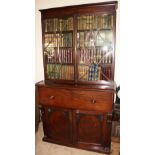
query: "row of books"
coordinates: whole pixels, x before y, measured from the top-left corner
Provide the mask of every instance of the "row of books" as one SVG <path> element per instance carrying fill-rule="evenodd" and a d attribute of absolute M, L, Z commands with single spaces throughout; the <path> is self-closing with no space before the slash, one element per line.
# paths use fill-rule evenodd
<path fill-rule="evenodd" d="M 96 29 L 113 28 L 113 15 L 87 15 L 85 16 L 79 16 L 77 17 L 78 23 L 78 30 L 85 30 Z M 73 30 L 73 17 L 70 17 L 66 19 L 53 18 L 47 19 L 44 20 L 44 31 L 47 32 L 65 31 L 67 31 Z"/>
<path fill-rule="evenodd" d="M 58 33 L 54 34 L 45 34 L 44 38 L 45 40 L 45 47 L 49 46 L 54 47 L 72 47 L 72 33 L 65 33 L 59 34 L 61 33 Z"/>
<path fill-rule="evenodd" d="M 96 29 L 100 28 L 99 29 L 113 28 L 114 19 L 113 15 L 88 15 L 84 16 L 78 16 L 77 21 L 78 19 L 78 30 L 85 30 Z"/>
<path fill-rule="evenodd" d="M 90 64 L 94 63 L 101 64 L 112 64 L 112 51 L 107 51 L 102 48 L 98 48 L 92 49 L 94 48 L 90 49 L 92 48 L 80 48 L 79 50 L 78 48 L 79 58 L 79 63 L 82 64 Z"/>
<path fill-rule="evenodd" d="M 66 19 L 51 18 L 53 19 L 45 19 L 44 22 L 44 29 L 45 27 L 44 31 L 47 32 L 63 31 L 65 31 L 73 30 L 73 19 L 74 18 L 70 17 Z"/>
<path fill-rule="evenodd" d="M 91 81 L 106 80 L 111 80 L 112 76 L 111 75 L 111 69 L 110 67 L 106 67 L 102 68 L 104 67 L 97 65 L 99 64 L 93 64 L 89 66 L 83 65 L 79 65 L 78 68 L 78 72 L 79 74 L 78 79 L 80 80 Z"/>
<path fill-rule="evenodd" d="M 44 52 L 44 53 L 47 57 L 47 63 L 60 63 L 71 64 L 73 61 L 73 55 L 72 48 L 66 48 L 68 49 L 64 48 L 59 48 L 61 49 L 57 48 L 50 48 L 52 49 L 48 49 L 48 52 Z"/>
<path fill-rule="evenodd" d="M 78 67 L 78 79 L 80 80 L 84 80 L 88 81 L 88 80 L 89 66 L 83 65 L 84 66 L 80 65 Z"/>
<path fill-rule="evenodd" d="M 49 79 L 58 80 L 74 80 L 74 66 L 69 65 L 53 64 L 47 64 L 47 75 Z"/>
<path fill-rule="evenodd" d="M 89 68 L 88 79 L 89 81 L 93 80 L 94 81 L 100 80 L 101 72 L 101 67 L 96 64 L 92 64 Z"/>
<path fill-rule="evenodd" d="M 112 43 L 113 39 L 112 41 L 113 37 L 112 32 L 111 30 L 103 30 L 101 31 L 92 31 L 78 32 L 77 35 L 77 47 L 89 47 L 98 46 L 102 46 L 108 43 Z"/>
<path fill-rule="evenodd" d="M 78 79 L 80 80 L 91 81 L 106 80 L 110 80 L 111 78 L 111 69 L 107 68 L 103 68 L 100 66 L 96 64 L 92 64 L 91 66 L 81 65 L 78 66 L 78 74 L 79 72 Z M 74 66 L 69 65 L 55 64 L 47 64 L 47 76 L 49 79 L 58 80 L 74 80 Z"/>

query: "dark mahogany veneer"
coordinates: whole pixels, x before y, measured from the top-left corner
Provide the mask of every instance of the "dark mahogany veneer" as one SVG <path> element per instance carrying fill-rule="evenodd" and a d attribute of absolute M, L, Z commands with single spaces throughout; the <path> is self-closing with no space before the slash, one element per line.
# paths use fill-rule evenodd
<path fill-rule="evenodd" d="M 44 136 L 43 140 L 46 141 L 55 143 L 74 147 L 84 149 L 100 152 L 108 153 L 110 151 L 111 135 L 112 112 L 113 106 L 114 90 L 109 87 L 108 89 L 94 88 L 90 88 L 86 86 L 81 86 L 83 87 L 73 85 L 67 86 L 69 85 L 59 85 L 53 84 L 52 86 L 45 84 L 43 81 L 36 84 L 36 91 L 38 104 L 41 110 L 44 132 Z"/>
<path fill-rule="evenodd" d="M 73 38 L 75 38 L 73 45 L 74 53 L 73 57 L 74 65 L 74 79 L 70 82 L 66 80 L 48 80 L 46 72 L 46 61 L 44 56 L 44 65 L 45 81 L 43 81 L 36 83 L 36 100 L 41 112 L 41 116 L 43 123 L 44 136 L 43 139 L 45 141 L 67 146 L 88 150 L 93 151 L 104 153 L 109 153 L 111 144 L 111 135 L 112 117 L 114 97 L 115 90 L 114 73 L 114 51 L 112 57 L 112 77 L 110 81 L 82 81 L 79 82 L 77 74 L 78 70 L 78 63 L 76 60 L 76 45 L 74 44 L 76 41 L 76 28 L 73 33 Z M 93 4 L 89 4 L 56 8 L 41 10 L 42 24 L 44 19 L 51 18 L 57 18 L 67 16 L 73 16 L 86 14 L 93 13 L 110 13 L 116 16 L 117 1 L 113 2 L 110 2 Z M 115 30 L 116 28 L 114 24 L 114 47 L 115 45 Z M 77 27 L 75 19 L 74 21 L 74 26 Z M 116 22 L 116 18 L 114 18 L 114 23 Z M 43 34 L 44 37 L 44 31 Z"/>

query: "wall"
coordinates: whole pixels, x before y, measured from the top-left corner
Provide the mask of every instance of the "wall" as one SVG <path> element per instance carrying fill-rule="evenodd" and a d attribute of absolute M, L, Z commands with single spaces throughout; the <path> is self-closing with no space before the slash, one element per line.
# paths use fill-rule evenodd
<path fill-rule="evenodd" d="M 43 0 L 36 0 L 35 3 L 36 3 L 35 6 L 35 57 L 36 55 L 35 64 L 35 81 L 37 82 L 44 79 L 43 67 L 42 50 L 41 30 L 41 15 L 39 11 L 37 10 L 41 9 L 45 9 L 48 8 L 57 7 L 73 5 L 83 4 L 90 3 L 94 3 L 108 1 L 106 0 L 70 0 Z M 115 54 L 116 58 L 115 63 L 116 61 L 115 72 L 115 80 L 118 86 L 119 82 L 119 7 L 118 5 L 117 16 L 117 21 L 116 25 L 117 27 L 116 31 L 117 35 L 116 41 L 117 39 L 116 48 L 116 52 Z"/>

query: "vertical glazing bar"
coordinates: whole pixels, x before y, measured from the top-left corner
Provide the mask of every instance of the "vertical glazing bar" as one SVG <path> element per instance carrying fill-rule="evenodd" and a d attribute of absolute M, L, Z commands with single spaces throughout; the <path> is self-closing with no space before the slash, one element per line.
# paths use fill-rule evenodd
<path fill-rule="evenodd" d="M 74 49 L 73 56 L 73 62 L 75 63 L 74 68 L 74 74 L 75 84 L 77 84 L 78 78 L 78 65 L 77 58 L 78 56 L 77 49 L 76 45 L 77 47 L 77 23 L 78 25 L 77 20 L 77 15 L 74 15 L 73 20 L 73 25 L 74 29 L 73 34 L 74 41 L 73 42 L 73 51 Z"/>

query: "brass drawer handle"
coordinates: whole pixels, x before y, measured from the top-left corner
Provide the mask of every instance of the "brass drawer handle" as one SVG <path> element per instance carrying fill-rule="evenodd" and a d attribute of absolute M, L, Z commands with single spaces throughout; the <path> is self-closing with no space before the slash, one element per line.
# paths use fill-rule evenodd
<path fill-rule="evenodd" d="M 50 96 L 49 99 L 54 99 L 54 96 Z"/>
<path fill-rule="evenodd" d="M 92 100 L 91 98 L 91 104 L 95 104 L 96 102 L 97 101 L 93 98 Z"/>

